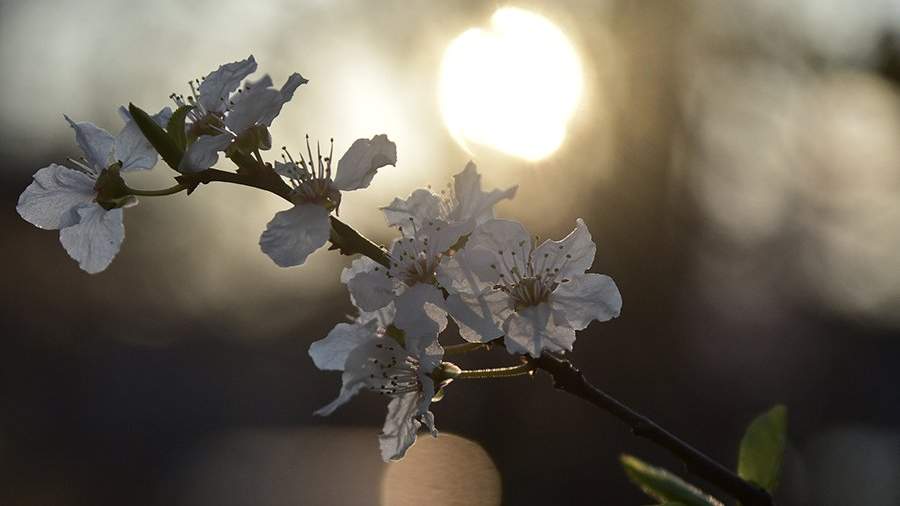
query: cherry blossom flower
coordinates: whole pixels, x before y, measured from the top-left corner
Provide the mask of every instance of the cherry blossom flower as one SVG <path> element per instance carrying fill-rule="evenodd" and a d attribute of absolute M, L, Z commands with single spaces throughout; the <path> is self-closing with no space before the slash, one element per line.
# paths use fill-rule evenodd
<path fill-rule="evenodd" d="M 459 325 L 461 337 L 472 342 L 486 342 L 504 335 L 505 346 L 510 353 L 526 353 L 537 358 L 542 352 L 571 350 L 575 339 L 575 331 L 584 329 L 593 320 L 606 321 L 619 315 L 623 300 L 613 280 L 606 275 L 586 273 L 593 261 L 596 247 L 584 222 L 578 218 L 576 228 L 561 241 L 548 240 L 534 249 L 531 238 L 520 223 L 504 220 L 490 220 L 478 227 L 470 237 L 464 249 L 442 262 L 441 283 L 452 294 L 447 301 L 449 311 Z"/>
<path fill-rule="evenodd" d="M 332 156 L 323 157 L 317 147 L 317 155 L 314 159 L 307 140 L 308 161 L 301 157 L 299 163 L 286 153 L 285 163 L 276 162 L 275 171 L 287 179 L 292 187 L 291 200 L 294 205 L 291 209 L 278 212 L 268 224 L 260 239 L 261 249 L 280 267 L 298 266 L 304 263 L 310 254 L 325 244 L 330 234 L 329 214 L 339 208 L 342 191 L 350 191 L 368 187 L 378 169 L 386 165 L 395 165 L 397 160 L 396 145 L 382 134 L 369 139 L 357 139 L 338 162 L 335 175 L 332 180 Z"/>
<path fill-rule="evenodd" d="M 435 384 L 431 374 L 442 358 L 443 350 L 436 343 L 420 353 L 412 353 L 389 335 L 397 330 L 391 327 L 393 312 L 391 306 L 374 313 L 364 313 L 352 323 L 340 323 L 323 339 L 312 344 L 309 353 L 317 367 L 324 370 L 342 370 L 342 387 L 336 399 L 315 413 L 326 417 L 362 390 L 367 389 L 391 397 L 386 418 L 379 440 L 382 458 L 386 461 L 401 459 L 414 443 L 419 429 L 423 424 L 433 436 L 437 436 L 433 414 L 428 410 L 435 393 Z"/>
<path fill-rule="evenodd" d="M 180 172 L 198 172 L 209 168 L 217 162 L 219 152 L 226 150 L 232 143 L 256 132 L 254 126 L 270 127 L 272 122 L 279 114 L 284 104 L 291 100 L 296 89 L 308 81 L 297 73 L 292 73 L 280 90 L 274 89 L 272 80 L 267 74 L 255 82 L 246 82 L 243 88 L 239 89 L 240 83 L 257 69 L 257 64 L 252 54 L 247 59 L 222 65 L 202 79 L 198 79 L 189 83 L 191 94 L 186 98 L 180 95 L 170 95 L 178 107 L 193 106 L 186 116 L 186 129 L 190 143 L 179 165 Z M 267 130 L 261 147 L 268 149 L 271 143 Z"/>
<path fill-rule="evenodd" d="M 468 229 L 465 233 L 471 232 L 474 227 L 494 217 L 493 207 L 503 199 L 512 199 L 515 195 L 518 186 L 513 186 L 504 190 L 495 189 L 489 192 L 481 191 L 481 176 L 477 171 L 476 165 L 470 160 L 462 172 L 453 176 L 454 182 L 445 190 L 435 193 L 427 189 L 417 189 L 405 200 L 395 198 L 390 205 L 382 208 L 390 226 L 408 226 L 410 216 L 417 225 L 421 225 L 429 221 L 440 220 L 451 223 L 468 223 Z"/>
<path fill-rule="evenodd" d="M 441 332 L 446 326 L 446 302 L 437 281 L 442 259 L 478 224 L 493 216 L 493 206 L 500 200 L 514 197 L 516 186 L 505 190 L 482 191 L 480 177 L 474 164 L 470 162 L 462 172 L 454 176 L 455 183 L 448 192 L 434 193 L 426 189 L 417 190 L 405 200 L 397 199 L 382 209 L 389 224 L 398 227 L 401 236 L 393 242 L 390 252 L 390 266 L 386 269 L 368 260 L 358 260 L 353 263 L 357 267 L 346 282 L 356 304 L 364 310 L 371 311 L 392 304 L 396 309 L 396 326 L 408 334 L 411 341 L 420 349 L 429 346 L 430 342 L 417 339 L 417 334 L 433 322 L 438 324 Z"/>
<path fill-rule="evenodd" d="M 19 197 L 16 210 L 25 220 L 39 228 L 60 231 L 60 241 L 69 256 L 78 262 L 81 269 L 92 274 L 103 271 L 117 254 L 124 239 L 123 208 L 137 205 L 137 199 L 130 195 L 118 194 L 113 198 L 106 198 L 100 194 L 107 187 L 121 181 L 119 173 L 153 168 L 159 159 L 156 151 L 146 140 L 137 125 L 123 108 L 119 111 L 127 123 L 116 137 L 89 122 L 75 122 L 66 116 L 66 120 L 75 131 L 75 139 L 85 156 L 80 160 L 69 159 L 74 168 L 52 164 L 37 171 L 32 182 Z M 153 118 L 159 123 L 165 123 L 172 112 L 166 107 Z"/>
<path fill-rule="evenodd" d="M 407 226 L 400 226 L 401 237 L 394 240 L 390 253 L 390 265 L 387 269 L 366 258 L 356 259 L 350 272 L 343 275 L 356 305 L 364 311 L 373 311 L 391 305 L 397 309 L 394 324 L 407 335 L 407 349 L 421 350 L 431 345 L 437 334 L 445 329 L 447 322 L 445 298 L 437 283 L 438 271 L 442 259 L 468 230 L 468 222 L 451 224 L 440 220 L 429 221 L 419 226 L 413 217 L 409 217 Z M 432 333 L 431 328 L 436 325 L 438 329 L 437 333 Z"/>

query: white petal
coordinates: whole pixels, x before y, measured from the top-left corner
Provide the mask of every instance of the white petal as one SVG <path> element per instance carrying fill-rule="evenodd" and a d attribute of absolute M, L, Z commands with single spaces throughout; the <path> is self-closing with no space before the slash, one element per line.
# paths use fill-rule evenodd
<path fill-rule="evenodd" d="M 179 171 L 185 173 L 199 172 L 207 169 L 213 166 L 218 160 L 218 152 L 223 151 L 227 148 L 232 139 L 231 135 L 226 133 L 214 136 L 202 135 L 193 142 L 187 149 L 179 164 Z"/>
<path fill-rule="evenodd" d="M 521 274 L 525 272 L 528 256 L 531 252 L 531 238 L 521 223 L 509 220 L 489 220 L 476 227 L 469 238 L 464 249 L 464 254 L 458 259 L 464 272 L 453 274 L 457 277 L 468 272 L 475 273 L 483 282 L 492 283 L 502 278 L 508 280 L 516 276 L 511 271 L 516 270 Z M 457 282 L 463 281 L 457 278 Z"/>
<path fill-rule="evenodd" d="M 489 289 L 480 295 L 460 294 L 450 295 L 447 299 L 447 309 L 459 327 L 460 336 L 468 342 L 487 342 L 500 337 L 503 335 L 502 325 L 512 311 L 509 296 L 502 291 Z"/>
<path fill-rule="evenodd" d="M 438 219 L 441 215 L 442 203 L 440 197 L 425 189 L 417 189 L 405 200 L 395 198 L 390 205 L 381 208 L 385 215 L 389 226 L 405 226 L 410 224 L 410 217 L 417 226 L 430 220 Z"/>
<path fill-rule="evenodd" d="M 416 356 L 420 362 L 420 370 L 418 371 L 419 381 L 423 390 L 423 398 L 424 406 L 422 409 L 422 414 L 426 410 L 435 393 L 434 384 L 430 376 L 431 372 L 441 363 L 444 353 L 444 349 L 439 342 L 435 341 L 421 351 L 421 353 Z"/>
<path fill-rule="evenodd" d="M 439 335 L 447 326 L 446 303 L 440 290 L 436 286 L 419 283 L 406 289 L 395 301 L 396 313 L 393 325 L 404 331 L 406 349 L 413 355 L 419 357 L 426 353 L 426 349 L 436 342 Z"/>
<path fill-rule="evenodd" d="M 354 259 L 349 267 L 343 269 L 340 276 L 340 281 L 345 284 L 359 273 L 370 272 L 381 265 L 367 257 L 361 256 Z"/>
<path fill-rule="evenodd" d="M 419 239 L 426 237 L 429 239 L 428 248 L 431 255 L 445 254 L 453 246 L 457 244 L 462 236 L 468 233 L 472 230 L 473 226 L 471 222 L 455 222 L 449 223 L 439 220 L 434 220 L 425 223 L 419 230 Z"/>
<path fill-rule="evenodd" d="M 371 140 L 363 139 L 356 140 L 338 162 L 337 171 L 334 181 L 334 185 L 337 189 L 347 191 L 368 187 L 378 169 L 386 165 L 395 165 L 397 161 L 396 145 L 383 134 L 374 136 Z"/>
<path fill-rule="evenodd" d="M 388 277 L 383 267 L 379 266 L 370 271 L 359 273 L 347 281 L 347 286 L 350 292 L 353 303 L 360 309 L 364 311 L 373 311 L 384 307 L 390 303 L 394 297 L 394 288 L 395 284 L 393 279 Z"/>
<path fill-rule="evenodd" d="M 576 337 L 573 329 L 563 325 L 557 321 L 551 308 L 546 302 L 535 306 L 524 308 L 511 315 L 504 325 L 504 329 L 506 333 L 505 342 L 507 349 L 510 353 L 526 353 L 537 359 L 544 350 L 557 352 L 571 349 Z"/>
<path fill-rule="evenodd" d="M 550 302 L 557 314 L 563 316 L 568 324 L 576 330 L 583 330 L 593 320 L 606 321 L 616 317 L 620 314 L 622 303 L 621 295 L 615 283 L 609 276 L 590 273 L 580 276 L 573 276 L 567 283 L 561 283 L 557 289 L 551 294 Z"/>
<path fill-rule="evenodd" d="M 407 360 L 407 353 L 397 342 L 389 338 L 367 340 L 352 350 L 348 354 L 344 364 L 344 372 L 342 376 L 342 388 L 337 398 L 332 402 L 316 411 L 317 415 L 326 416 L 330 414 L 337 408 L 347 402 L 374 378 L 379 381 L 385 371 L 383 365 L 392 363 L 401 364 Z"/>
<path fill-rule="evenodd" d="M 102 271 L 109 265 L 118 252 L 124 239 L 123 212 L 121 208 L 107 210 L 95 203 L 83 203 L 75 207 L 72 211 L 74 223 L 68 226 L 66 222 L 60 233 L 60 241 L 69 255 L 78 262 L 82 270 L 92 274 Z"/>
<path fill-rule="evenodd" d="M 495 284 L 499 279 L 499 272 L 497 268 L 499 263 L 499 257 L 495 250 L 491 250 L 481 247 L 472 247 L 467 244 L 465 248 L 451 256 L 443 258 L 437 272 L 437 278 L 441 285 L 451 293 L 462 293 L 474 295 L 481 293 Z"/>
<path fill-rule="evenodd" d="M 208 111 L 223 112 L 228 104 L 229 95 L 237 89 L 243 79 L 255 71 L 258 65 L 252 55 L 244 60 L 222 65 L 216 70 L 207 75 L 202 81 L 198 90 L 199 97 L 198 101 L 201 106 Z"/>
<path fill-rule="evenodd" d="M 481 176 L 477 171 L 475 164 L 470 161 L 462 172 L 454 176 L 454 192 L 456 199 L 456 205 L 449 217 L 453 221 L 464 221 L 473 220 L 475 224 L 480 224 L 494 217 L 493 208 L 498 202 L 504 199 L 513 199 L 517 190 L 517 185 L 504 190 L 493 190 L 487 193 L 481 190 Z"/>
<path fill-rule="evenodd" d="M 375 325 L 364 325 L 344 323 L 338 323 L 325 338 L 312 343 L 309 349 L 309 354 L 318 368 L 322 370 L 344 370 L 345 364 L 350 352 L 362 344 L 369 340 L 378 338 L 375 332 Z"/>
<path fill-rule="evenodd" d="M 314 414 L 320 416 L 327 416 L 331 414 L 339 407 L 348 402 L 361 390 L 365 387 L 365 381 L 359 380 L 348 383 L 347 374 L 344 372 L 344 382 L 337 398 L 336 398 L 328 404 L 315 411 Z"/>
<path fill-rule="evenodd" d="M 115 139 L 115 144 L 114 153 L 115 159 L 122 162 L 121 171 L 126 172 L 134 170 L 151 169 L 155 166 L 158 160 L 158 155 L 155 149 L 146 139 L 135 121 L 129 121 Z"/>
<path fill-rule="evenodd" d="M 357 323 L 363 324 L 373 322 L 377 328 L 385 328 L 393 322 L 396 312 L 395 305 L 392 303 L 386 306 L 373 311 L 361 311 L 356 319 Z"/>
<path fill-rule="evenodd" d="M 290 76 L 281 90 L 271 89 L 271 79 L 267 76 L 255 83 L 249 84 L 249 89 L 240 95 L 240 99 L 236 101 L 232 109 L 227 116 L 225 122 L 229 129 L 238 135 L 255 124 L 270 126 L 272 122 L 279 114 L 284 104 L 290 101 L 297 87 L 307 82 L 300 74 L 295 73 Z"/>
<path fill-rule="evenodd" d="M 418 394 L 413 391 L 402 396 L 393 398 L 388 406 L 388 411 L 382 431 L 379 437 L 379 444 L 383 461 L 398 460 L 403 459 L 408 449 L 416 442 L 416 435 L 421 423 L 417 420 L 418 412 Z"/>
<path fill-rule="evenodd" d="M 325 244 L 330 234 L 329 212 L 324 207 L 312 204 L 303 204 L 284 211 L 278 212 L 268 224 L 260 239 L 261 249 L 278 265 L 282 267 L 294 266 L 303 264 L 309 255 Z"/>
<path fill-rule="evenodd" d="M 558 268 L 557 278 L 562 279 L 583 274 L 590 268 L 596 251 L 596 247 L 583 220 L 578 218 L 575 229 L 563 239 L 559 241 L 548 240 L 535 249 L 533 257 L 537 265 L 546 265 L 552 269 Z"/>
<path fill-rule="evenodd" d="M 531 237 L 520 222 L 509 220 L 489 220 L 479 225 L 466 243 L 466 248 L 483 248 L 495 252 L 503 251 L 508 255 L 510 251 L 515 251 L 517 255 L 521 255 L 521 249 L 525 248 L 527 254 L 531 249 Z"/>
<path fill-rule="evenodd" d="M 298 73 L 292 73 L 279 91 L 279 96 L 275 103 L 268 109 L 267 109 L 259 120 L 259 123 L 269 126 L 281 111 L 283 105 L 291 100 L 295 91 L 299 86 L 308 82 L 308 80 L 304 78 Z"/>
<path fill-rule="evenodd" d="M 64 116 L 76 133 L 76 141 L 81 149 L 90 165 L 98 174 L 114 162 L 111 158 L 113 154 L 115 140 L 113 136 L 106 131 L 89 122 L 75 122 L 67 116 Z"/>
<path fill-rule="evenodd" d="M 62 218 L 79 204 L 92 202 L 96 194 L 94 187 L 96 180 L 85 173 L 54 164 L 39 170 L 33 177 L 33 181 L 20 195 L 16 209 L 23 219 L 40 228 L 47 229 L 58 229 Z"/>

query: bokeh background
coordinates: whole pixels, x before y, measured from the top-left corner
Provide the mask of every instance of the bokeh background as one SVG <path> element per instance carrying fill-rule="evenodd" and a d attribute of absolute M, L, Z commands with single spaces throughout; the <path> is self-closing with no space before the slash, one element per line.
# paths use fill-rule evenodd
<path fill-rule="evenodd" d="M 399 145 L 399 166 L 381 171 L 369 190 L 346 195 L 340 215 L 370 236 L 386 243 L 392 235 L 373 208 L 424 185 L 442 186 L 474 156 L 489 186 L 519 185 L 518 198 L 497 208 L 543 237 L 561 237 L 583 216 L 599 245 L 595 270 L 614 276 L 625 298 L 622 317 L 581 332 L 573 357 L 591 380 L 726 464 L 734 464 L 742 428 L 753 416 L 779 401 L 790 407 L 790 439 L 779 505 L 895 506 L 900 503 L 900 4 L 894 0 L 695 1 L 521 1 L 514 5 L 543 14 L 565 32 L 582 58 L 585 91 L 561 149 L 541 162 L 528 162 L 480 148 L 469 154 L 455 143 L 442 122 L 436 94 L 441 55 L 451 40 L 470 26 L 485 26 L 497 2 L 212 1 L 13 0 L 0 3 L 0 253 L 3 285 L 0 324 L 0 505 L 406 505 L 645 504 L 649 501 L 627 482 L 616 461 L 622 451 L 685 472 L 667 453 L 631 436 L 615 418 L 552 389 L 548 377 L 457 383 L 434 409 L 443 437 L 421 439 L 403 464 L 381 464 L 376 442 L 385 400 L 366 394 L 325 420 L 311 414 L 336 393 L 339 376 L 315 370 L 305 350 L 352 310 L 336 276 L 349 259 L 321 250 L 304 268 L 279 269 L 257 249 L 258 234 L 283 203 L 271 196 L 238 187 L 206 186 L 189 197 L 147 198 L 127 213 L 127 241 L 111 268 L 95 277 L 82 273 L 59 246 L 57 233 L 38 230 L 16 216 L 14 204 L 36 169 L 78 153 L 62 113 L 116 130 L 115 108 L 132 101 L 151 110 L 165 105 L 169 92 L 185 92 L 187 80 L 251 53 L 278 83 L 294 70 L 309 78 L 275 123 L 274 142 L 299 148 L 305 133 L 345 149 L 353 139 L 385 132 Z M 161 165 L 134 185 L 166 187 L 173 173 Z M 499 350 L 466 365 L 487 365 L 508 359 Z"/>

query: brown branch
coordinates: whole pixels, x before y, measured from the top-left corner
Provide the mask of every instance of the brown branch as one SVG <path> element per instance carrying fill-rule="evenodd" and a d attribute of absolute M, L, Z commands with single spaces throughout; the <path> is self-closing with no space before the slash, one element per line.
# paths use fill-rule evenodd
<path fill-rule="evenodd" d="M 760 487 L 744 480 L 733 472 L 664 429 L 651 420 L 633 410 L 588 382 L 580 371 L 570 361 L 545 353 L 535 361 L 537 368 L 548 372 L 553 378 L 555 387 L 583 399 L 608 412 L 628 425 L 634 435 L 647 439 L 668 450 L 682 460 L 691 472 L 719 488 L 741 502 L 742 506 L 774 506 L 774 501 L 770 494 Z"/>

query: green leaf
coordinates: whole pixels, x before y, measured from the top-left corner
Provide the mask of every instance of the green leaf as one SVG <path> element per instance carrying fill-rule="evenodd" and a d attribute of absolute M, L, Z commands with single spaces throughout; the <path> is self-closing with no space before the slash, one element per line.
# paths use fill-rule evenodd
<path fill-rule="evenodd" d="M 173 139 L 144 111 L 133 104 L 129 104 L 129 111 L 132 117 L 146 138 L 170 167 L 177 171 L 179 163 L 183 154 Z"/>
<path fill-rule="evenodd" d="M 744 479 L 757 484 L 771 493 L 776 488 L 786 444 L 787 414 L 785 406 L 777 405 L 770 410 L 754 419 L 748 427 L 741 441 L 738 463 L 738 474 Z"/>
<path fill-rule="evenodd" d="M 186 114 L 193 109 L 193 106 L 185 105 L 180 107 L 173 113 L 168 122 L 166 130 L 169 135 L 181 152 L 184 152 L 187 148 L 188 141 L 185 126 Z"/>
<path fill-rule="evenodd" d="M 664 469 L 652 466 L 630 455 L 622 455 L 620 459 L 624 469 L 630 480 L 637 485 L 648 495 L 664 504 L 675 505 L 680 504 L 684 506 L 724 506 L 719 501 L 686 482 L 677 476 Z"/>

